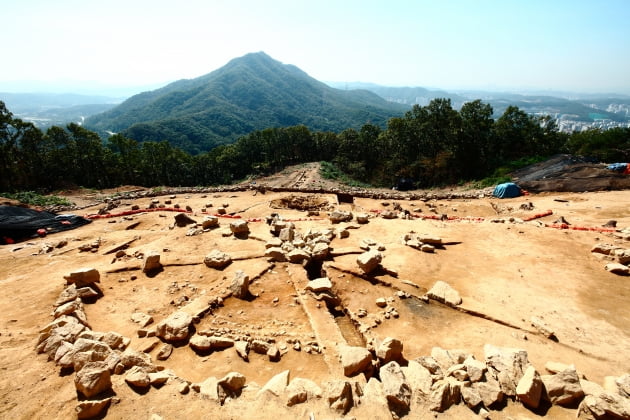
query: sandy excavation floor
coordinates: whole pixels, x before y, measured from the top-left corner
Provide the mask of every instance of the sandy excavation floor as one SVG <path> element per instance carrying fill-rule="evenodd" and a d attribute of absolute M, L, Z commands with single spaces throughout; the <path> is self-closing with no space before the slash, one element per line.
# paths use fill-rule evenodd
<path fill-rule="evenodd" d="M 310 275 L 302 266 L 285 262 L 270 263 L 264 256 L 266 242 L 272 238 L 266 222 L 249 222 L 250 234 L 247 240 L 221 236 L 231 219 L 220 219 L 221 227 L 195 236 L 186 236 L 187 228 L 172 227 L 175 212 L 154 212 L 97 220 L 84 227 L 19 244 L 0 247 L 0 419 L 76 418 L 77 394 L 71 373 L 62 371 L 35 350 L 40 329 L 52 321 L 53 304 L 65 286 L 64 275 L 83 266 L 99 269 L 104 296 L 84 309 L 93 331 L 115 331 L 131 339 L 130 349 L 148 349 L 153 361 L 193 384 L 234 371 L 245 374 L 248 386 L 240 399 L 229 401 L 222 407 L 192 392 L 180 394 L 177 380 L 146 390 L 131 389 L 120 374 L 112 376 L 114 400 L 105 417 L 148 419 L 155 414 L 164 419 L 243 418 L 340 418 L 323 400 L 287 407 L 283 401 L 273 397 L 255 398 L 257 388 L 282 371 L 290 370 L 291 378 L 307 378 L 319 383 L 344 376 L 337 356 L 339 344 L 366 345 L 392 336 L 404 342 L 403 356 L 408 360 L 431 354 L 431 348 L 463 349 L 483 361 L 485 344 L 526 349 L 530 361 L 541 373 L 549 360 L 573 365 L 588 379 L 601 384 L 606 376 L 630 373 L 630 280 L 603 270 L 606 263 L 589 252 L 596 242 L 630 246 L 609 233 L 543 228 L 562 216 L 574 226 L 598 227 L 615 218 L 618 228 L 630 227 L 628 191 L 546 194 L 510 199 L 399 201 L 412 214 L 431 214 L 430 205 L 441 215 L 483 217 L 486 221 L 388 220 L 375 216 L 362 226 L 353 221 L 332 225 L 324 213 L 295 223 L 297 231 L 346 227 L 350 236 L 330 243 L 334 253 L 322 266 L 342 304 L 333 311 L 304 291 Z M 200 355 L 184 344 L 176 346 L 168 360 L 155 362 L 161 344 L 157 338 L 140 338 L 130 314 L 138 311 L 150 314 L 157 323 L 179 309 L 203 303 L 222 295 L 239 269 L 250 275 L 253 300 L 229 298 L 194 325 L 195 331 L 229 331 L 253 337 L 274 338 L 283 355 L 279 362 L 270 362 L 266 356 L 251 352 L 248 363 L 241 359 L 233 348 Z M 193 208 L 192 218 L 201 222 L 205 203 L 213 203 L 208 213 L 224 204 L 244 218 L 261 219 L 275 211 L 286 219 L 306 219 L 305 211 L 270 208 L 270 202 L 287 197 L 290 193 L 231 193 L 178 195 L 172 202 Z M 384 246 L 381 272 L 366 280 L 355 263 L 361 239 L 371 238 Z M 574 418 L 577 410 L 553 406 L 535 413 L 511 401 L 500 411 L 491 411 L 491 418 Z M 447 281 L 464 299 L 459 310 L 421 298 L 437 280 Z M 401 244 L 401 236 L 411 231 L 438 236 L 447 244 L 427 254 Z M 321 196 L 334 208 L 356 212 L 390 209 L 392 201 L 355 198 L 354 204 L 338 204 L 335 194 Z M 138 270 L 143 261 L 133 255 L 159 251 L 164 270 L 151 277 Z M 234 262 L 222 271 L 205 267 L 202 259 L 215 248 L 230 254 Z M 391 418 L 386 407 L 375 408 L 365 403 L 349 411 L 347 418 Z M 490 223 L 489 218 L 523 218 L 552 209 L 554 214 L 526 223 Z M 462 403 L 440 414 L 438 418 L 472 418 L 476 415 Z M 543 337 L 530 323 L 535 315 L 555 332 L 557 342 Z M 385 297 L 400 316 L 387 318 L 374 301 Z M 152 199 L 125 200 L 113 212 L 127 210 L 134 204 L 146 209 Z M 105 253 L 114 246 L 135 238 L 120 259 Z M 435 413 L 420 408 L 411 410 L 408 418 L 434 418 Z M 64 238 L 69 244 L 40 255 L 42 243 L 56 244 Z M 80 252 L 79 246 L 101 240 L 95 252 Z M 82 215 L 98 211 L 98 206 L 76 212 Z M 520 205 L 531 202 L 534 210 L 521 210 Z M 408 292 L 410 298 L 399 298 L 398 291 Z M 299 352 L 293 348 L 296 339 L 302 344 Z M 363 308 L 368 316 L 355 316 Z M 366 382 L 362 375 L 351 380 Z"/>

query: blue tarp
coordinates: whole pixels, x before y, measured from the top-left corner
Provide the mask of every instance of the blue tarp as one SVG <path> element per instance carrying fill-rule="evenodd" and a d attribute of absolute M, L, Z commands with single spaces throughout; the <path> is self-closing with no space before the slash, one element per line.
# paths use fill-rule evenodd
<path fill-rule="evenodd" d="M 494 190 L 493 196 L 500 198 L 512 198 L 520 196 L 522 194 L 519 186 L 514 183 L 510 182 L 509 183 L 505 183 L 497 185 Z"/>
<path fill-rule="evenodd" d="M 626 170 L 628 164 L 626 163 L 614 163 L 609 165 L 608 164 L 607 169 L 610 170 L 620 172 L 622 172 Z"/>

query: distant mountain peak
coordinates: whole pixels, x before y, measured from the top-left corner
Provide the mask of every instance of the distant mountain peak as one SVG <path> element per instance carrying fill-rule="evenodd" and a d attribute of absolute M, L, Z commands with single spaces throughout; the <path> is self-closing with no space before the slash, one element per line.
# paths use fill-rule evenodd
<path fill-rule="evenodd" d="M 373 93 L 365 91 L 344 91 L 333 88 L 309 76 L 296 66 L 280 63 L 261 50 L 232 59 L 224 66 L 212 72 L 194 79 L 183 79 L 156 90 L 133 96 L 116 108 L 88 119 L 84 125 L 99 132 L 120 132 L 139 141 L 166 139 L 192 153 L 206 151 L 220 144 L 231 142 L 253 131 L 267 128 L 303 125 L 314 131 L 341 131 L 348 128 L 358 129 L 368 122 L 384 127 L 389 118 L 402 115 L 408 108 L 397 104 L 390 103 Z"/>

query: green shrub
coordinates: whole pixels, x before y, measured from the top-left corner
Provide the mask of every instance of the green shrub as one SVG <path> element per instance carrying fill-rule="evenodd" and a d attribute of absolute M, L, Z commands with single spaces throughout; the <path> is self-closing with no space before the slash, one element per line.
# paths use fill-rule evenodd
<path fill-rule="evenodd" d="M 10 193 L 0 193 L 0 196 L 19 201 L 23 203 L 35 206 L 51 206 L 60 205 L 69 206 L 74 204 L 65 198 L 57 196 L 51 195 L 42 195 L 37 193 L 33 191 L 22 191 L 24 192 Z"/>

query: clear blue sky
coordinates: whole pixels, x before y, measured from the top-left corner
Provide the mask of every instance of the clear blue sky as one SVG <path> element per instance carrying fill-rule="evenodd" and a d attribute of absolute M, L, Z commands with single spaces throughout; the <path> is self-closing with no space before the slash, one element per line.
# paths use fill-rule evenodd
<path fill-rule="evenodd" d="M 586 92 L 614 92 L 630 94 L 630 0 L 433 0 L 266 0 L 109 0 L 105 1 L 67 0 L 21 0 L 3 2 L 1 16 L 0 37 L 3 41 L 0 86 L 5 87 L 15 81 L 88 81 L 108 85 L 147 85 L 200 76 L 220 67 L 232 59 L 250 52 L 263 51 L 283 63 L 294 64 L 316 79 L 324 81 L 369 82 L 394 86 L 418 86 L 451 89 L 463 88 L 498 89 L 547 89 Z"/>

